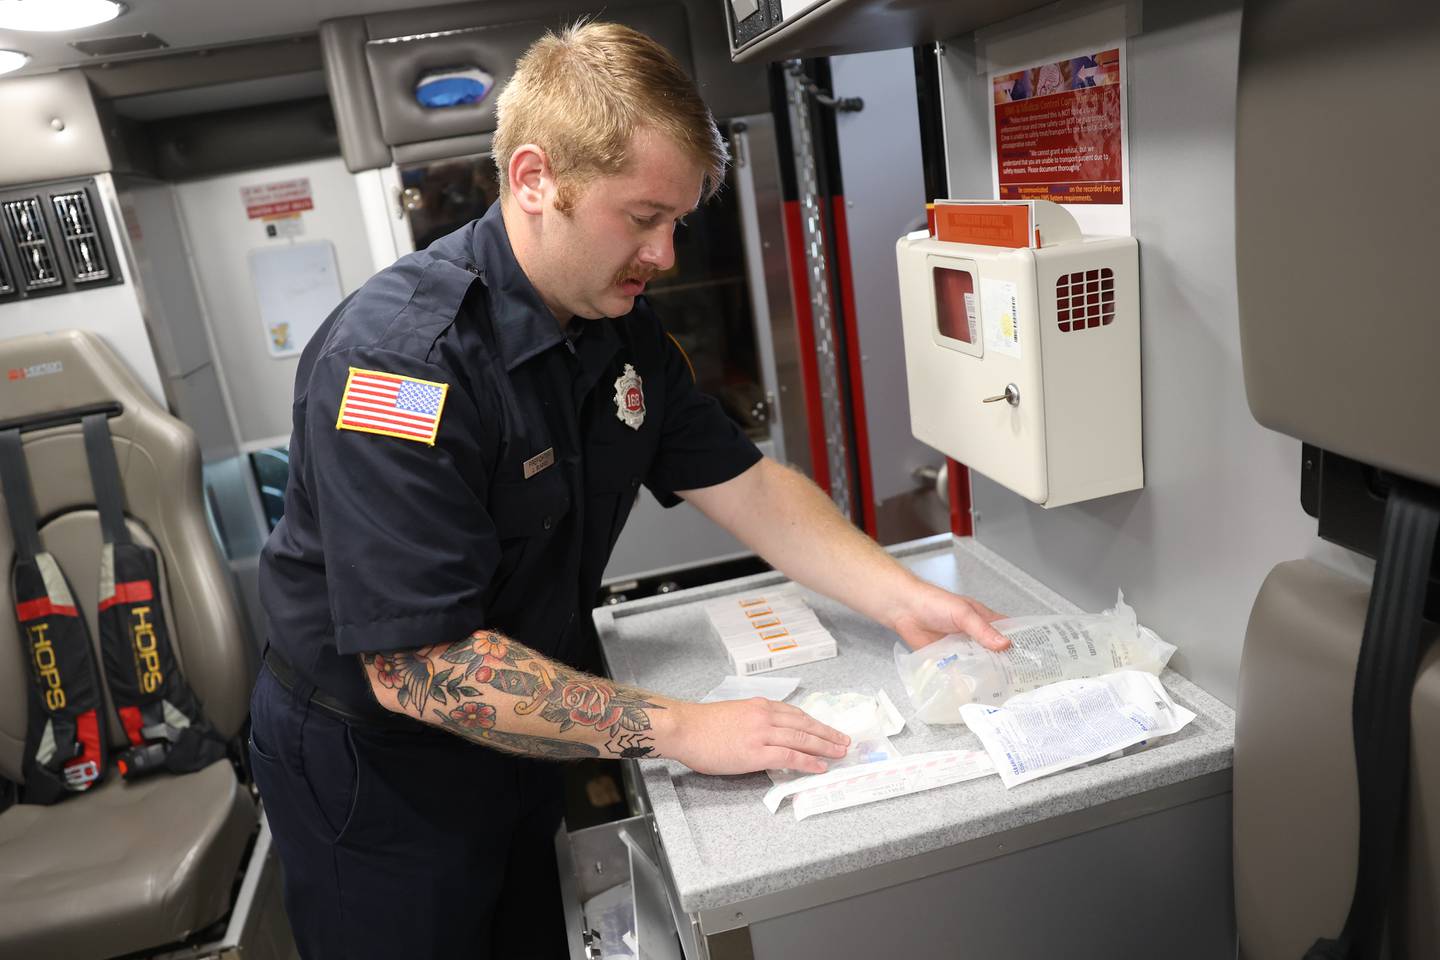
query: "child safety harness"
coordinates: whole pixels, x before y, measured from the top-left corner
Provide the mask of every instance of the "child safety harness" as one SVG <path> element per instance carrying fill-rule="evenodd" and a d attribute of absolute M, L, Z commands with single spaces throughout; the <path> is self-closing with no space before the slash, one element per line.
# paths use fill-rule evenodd
<path fill-rule="evenodd" d="M 205 719 L 199 702 L 183 678 L 170 641 L 161 598 L 158 558 L 151 549 L 132 540 L 124 518 L 123 491 L 105 412 L 83 416 L 85 448 L 103 534 L 97 619 L 104 678 L 129 745 L 116 760 L 121 774 L 128 779 L 164 769 L 176 773 L 194 772 L 225 756 L 227 746 Z M 49 804 L 92 787 L 103 778 L 106 767 L 107 724 L 101 681 L 85 620 L 78 612 L 63 570 L 42 546 L 18 427 L 0 432 L 0 474 L 17 551 L 12 578 L 17 616 L 31 667 L 27 735 L 24 759 L 24 802 Z"/>

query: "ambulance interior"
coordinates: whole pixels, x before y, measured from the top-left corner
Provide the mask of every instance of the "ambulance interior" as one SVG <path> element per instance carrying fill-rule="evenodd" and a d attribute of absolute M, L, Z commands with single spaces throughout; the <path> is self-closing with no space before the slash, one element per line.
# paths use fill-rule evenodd
<path fill-rule="evenodd" d="M 1177 648 L 1162 681 L 1195 721 L 1143 750 L 1007 788 L 994 775 L 799 819 L 761 806 L 765 776 L 710 782 L 668 761 L 627 761 L 575 775 L 570 819 L 557 840 L 572 957 L 743 958 L 838 956 L 1294 957 L 1346 930 L 1354 957 L 1440 957 L 1440 556 L 1434 547 L 1440 507 L 1440 339 L 1430 279 L 1440 201 L 1440 10 L 1419 0 L 954 0 L 657 0 L 428 3 L 376 0 L 215 4 L 130 0 L 75 28 L 39 20 L 109 0 L 0 0 L 0 435 L 8 508 L 28 484 L 30 509 L 0 517 L 1 595 L 17 606 L 9 570 L 37 544 L 63 568 L 94 638 L 105 491 L 89 480 L 86 417 L 107 426 L 119 461 L 127 530 L 160 557 L 160 596 L 178 661 L 231 757 L 193 773 L 120 776 L 51 805 L 29 802 L 23 771 L 29 687 L 43 680 L 21 616 L 0 623 L 0 958 L 296 957 L 282 903 L 280 866 L 240 748 L 265 637 L 256 584 L 259 549 L 283 512 L 293 381 L 301 348 L 328 312 L 378 270 L 482 214 L 498 195 L 490 149 L 495 100 L 518 56 L 545 31 L 586 15 L 626 23 L 661 41 L 698 81 L 734 157 L 723 190 L 676 233 L 677 265 L 646 294 L 693 364 L 696 380 L 767 454 L 811 476 L 851 520 L 923 576 L 1017 616 L 1102 611 L 1123 593 L 1145 625 Z M 602 651 L 614 678 L 695 699 L 731 672 L 702 605 L 783 579 L 688 505 L 665 510 L 643 490 L 594 601 Z M 996 144 L 1037 103 L 1061 90 L 1099 99 L 1108 142 L 1101 187 L 1054 163 L 1027 181 L 1008 165 L 1035 142 Z M 888 632 L 813 597 L 839 656 L 784 672 L 840 688 L 871 667 L 901 704 Z M 925 750 L 949 749 L 964 725 L 920 734 Z M 112 716 L 112 751 L 128 745 Z"/>

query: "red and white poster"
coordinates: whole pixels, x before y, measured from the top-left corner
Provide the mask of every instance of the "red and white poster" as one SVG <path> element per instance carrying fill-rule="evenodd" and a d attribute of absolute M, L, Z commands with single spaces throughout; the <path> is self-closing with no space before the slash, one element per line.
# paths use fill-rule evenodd
<path fill-rule="evenodd" d="M 1046 200 L 1065 205 L 1086 234 L 1128 235 L 1131 231 L 1127 107 L 1126 37 L 1133 31 L 1127 4 L 1118 4 L 1086 12 L 1000 25 L 977 32 L 977 53 L 982 61 L 989 102 L 993 196 L 1003 200 Z"/>
<path fill-rule="evenodd" d="M 251 219 L 268 219 L 289 216 L 314 208 L 309 178 L 298 178 L 291 180 L 241 187 L 241 197 L 246 209 L 247 217 Z"/>
<path fill-rule="evenodd" d="M 1067 204 L 1122 204 L 1124 200 L 1124 117 L 1121 94 L 1120 49 L 1116 47 L 993 75 L 992 82 L 998 199 L 1016 200 L 1041 199 Z"/>

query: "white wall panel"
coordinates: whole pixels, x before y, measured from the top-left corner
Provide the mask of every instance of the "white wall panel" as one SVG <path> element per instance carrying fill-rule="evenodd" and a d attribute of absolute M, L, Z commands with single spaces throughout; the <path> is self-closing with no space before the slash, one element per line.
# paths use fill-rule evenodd
<path fill-rule="evenodd" d="M 1144 5 L 1143 31 L 1129 39 L 1129 106 L 1133 231 L 1140 243 L 1145 490 L 1046 512 L 977 475 L 973 487 L 978 539 L 1073 601 L 1096 611 L 1112 603 L 1119 586 L 1144 620 L 1180 648 L 1174 665 L 1212 693 L 1234 704 L 1241 648 L 1252 602 L 1265 575 L 1276 562 L 1316 552 L 1315 524 L 1299 507 L 1300 443 L 1258 427 L 1248 412 L 1242 378 L 1235 284 L 1233 193 L 1234 108 L 1241 10 L 1236 0 L 1151 0 Z M 988 182 L 985 78 L 977 74 L 968 37 L 947 43 L 946 132 L 952 181 L 973 185 Z"/>
<path fill-rule="evenodd" d="M 261 247 L 326 240 L 334 245 L 343 292 L 347 294 L 362 285 L 379 267 L 373 261 L 355 181 L 337 157 L 182 183 L 175 188 L 227 395 L 232 405 L 241 444 L 247 447 L 287 441 L 291 430 L 290 409 L 298 357 L 271 357 L 247 260 L 250 251 Z M 315 208 L 302 212 L 303 235 L 291 239 L 267 237 L 263 220 L 248 219 L 240 188 L 300 178 L 309 178 Z"/>

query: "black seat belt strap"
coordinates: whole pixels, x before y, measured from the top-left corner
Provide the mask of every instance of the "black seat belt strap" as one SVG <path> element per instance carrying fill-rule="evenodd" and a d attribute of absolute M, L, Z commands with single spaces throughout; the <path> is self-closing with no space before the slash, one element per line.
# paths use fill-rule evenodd
<path fill-rule="evenodd" d="M 0 430 L 0 488 L 4 491 L 17 560 L 30 561 L 43 550 L 39 537 L 32 490 L 24 457 L 22 443 L 18 429 Z"/>
<path fill-rule="evenodd" d="M 32 489 L 18 429 L 0 430 L 0 477 L 16 551 L 11 580 L 16 615 L 29 668 L 26 742 L 22 759 L 23 799 L 29 803 L 48 804 L 93 787 L 103 778 L 106 762 L 106 727 L 100 678 L 87 624 L 76 607 L 74 595 L 57 561 L 44 549 L 40 538 Z"/>
<path fill-rule="evenodd" d="M 131 539 L 124 517 L 123 491 L 106 415 L 99 413 L 85 416 L 82 421 L 86 453 L 92 476 L 93 487 L 105 542 L 113 544 L 129 544 Z"/>
<path fill-rule="evenodd" d="M 130 537 L 124 510 L 124 490 L 107 419 L 103 413 L 83 417 L 85 447 L 104 538 L 101 559 L 98 620 L 101 653 L 111 697 L 130 746 L 116 761 L 123 777 L 130 779 L 162 769 L 181 773 L 200 769 L 225 756 L 225 744 L 205 718 L 200 704 L 180 672 L 165 616 L 157 553 Z"/>
<path fill-rule="evenodd" d="M 1400 935 L 1388 928 L 1392 881 L 1406 819 L 1409 779 L 1411 704 L 1416 676 L 1423 653 L 1424 609 L 1440 523 L 1440 497 L 1434 489 L 1398 481 L 1388 495 L 1379 554 L 1362 639 L 1353 696 L 1352 717 L 1360 807 L 1358 859 L 1355 892 L 1343 930 L 1337 939 L 1319 939 L 1306 955 L 1307 960 L 1380 960 L 1393 954 L 1389 937 Z"/>

